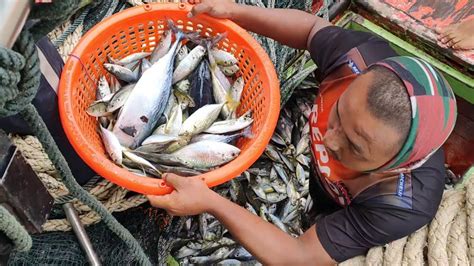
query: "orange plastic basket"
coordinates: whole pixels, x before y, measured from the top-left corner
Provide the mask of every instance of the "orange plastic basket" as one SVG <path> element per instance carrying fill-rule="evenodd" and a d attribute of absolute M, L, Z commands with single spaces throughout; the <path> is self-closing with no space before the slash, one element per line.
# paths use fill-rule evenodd
<path fill-rule="evenodd" d="M 221 184 L 239 175 L 253 164 L 263 152 L 271 137 L 277 122 L 280 108 L 279 82 L 272 63 L 263 48 L 243 29 L 231 21 L 218 19 L 203 15 L 190 19 L 186 17 L 192 6 L 185 4 L 170 3 L 166 4 L 149 4 L 129 9 L 114 15 L 98 24 L 81 39 L 69 58 L 63 70 L 59 90 L 59 110 L 63 127 L 70 142 L 79 155 L 92 169 L 105 178 L 130 190 L 145 194 L 167 194 L 173 190 L 162 179 L 138 176 L 116 165 L 108 158 L 97 130 L 97 121 L 84 111 L 95 99 L 97 80 L 102 75 L 110 76 L 102 66 L 108 55 L 114 58 L 121 58 L 134 52 L 149 51 L 159 42 L 160 36 L 167 28 L 166 19 L 172 19 L 177 26 L 187 31 L 199 31 L 201 35 L 210 36 L 223 32 L 228 32 L 227 38 L 219 44 L 221 48 L 234 54 L 239 61 L 239 65 L 246 83 L 242 95 L 241 104 L 237 111 L 240 115 L 251 108 L 254 120 L 252 131 L 255 136 L 251 139 L 242 139 L 236 144 L 243 151 L 235 160 L 217 169 L 200 176 L 211 187 Z"/>

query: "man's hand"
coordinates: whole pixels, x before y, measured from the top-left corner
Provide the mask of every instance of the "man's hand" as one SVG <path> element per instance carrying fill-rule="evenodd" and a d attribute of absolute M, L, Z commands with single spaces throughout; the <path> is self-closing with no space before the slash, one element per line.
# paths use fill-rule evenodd
<path fill-rule="evenodd" d="M 195 6 L 193 7 L 189 16 L 195 16 L 199 14 L 204 13 L 217 18 L 230 19 L 232 18 L 232 11 L 236 9 L 239 6 L 231 0 L 187 0 L 191 4 L 195 4 Z"/>
<path fill-rule="evenodd" d="M 173 186 L 175 190 L 169 194 L 161 196 L 153 196 L 151 195 L 147 196 L 151 204 L 155 207 L 166 209 L 169 214 L 177 216 L 197 215 L 204 212 L 208 212 L 214 197 L 218 195 L 208 188 L 204 181 L 198 178 L 192 177 L 183 177 L 172 174 L 166 174 L 162 177 L 169 185 Z"/>

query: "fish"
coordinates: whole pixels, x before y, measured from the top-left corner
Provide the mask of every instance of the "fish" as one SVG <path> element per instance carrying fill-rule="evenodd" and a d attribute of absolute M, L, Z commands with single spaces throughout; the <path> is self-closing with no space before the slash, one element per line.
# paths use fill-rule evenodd
<path fill-rule="evenodd" d="M 212 125 L 217 118 L 224 104 L 213 104 L 207 105 L 202 107 L 193 113 L 189 118 L 185 120 L 178 134 L 178 135 L 183 136 L 187 136 L 190 140 L 192 136 L 193 136 L 198 134 L 202 132 Z"/>
<path fill-rule="evenodd" d="M 197 264 L 209 264 L 216 261 L 221 260 L 229 255 L 233 250 L 228 247 L 222 247 L 215 251 L 215 252 L 208 256 L 198 256 L 190 258 L 190 263 Z"/>
<path fill-rule="evenodd" d="M 150 56 L 151 53 L 149 52 L 138 52 L 129 55 L 119 60 L 113 60 L 114 64 L 122 66 L 124 66 L 135 63 L 144 58 Z"/>
<path fill-rule="evenodd" d="M 173 62 L 177 48 L 180 42 L 186 35 L 176 28 L 176 40 L 166 55 L 148 69 L 138 81 L 128 99 L 123 107 L 115 125 L 113 131 L 123 146 L 133 149 L 139 146 L 145 137 L 150 135 L 155 127 L 158 120 L 163 113 L 171 93 L 171 74 L 173 70 Z M 170 21 L 170 27 L 174 27 Z"/>
<path fill-rule="evenodd" d="M 111 94 L 111 90 L 107 80 L 105 77 L 106 76 L 101 76 L 99 79 L 97 87 L 98 87 L 96 95 L 96 100 L 102 100 Z"/>
<path fill-rule="evenodd" d="M 235 56 L 228 52 L 217 48 L 213 48 L 211 51 L 212 56 L 215 58 L 216 64 L 229 67 L 237 64 L 239 62 L 238 61 L 235 57 Z"/>
<path fill-rule="evenodd" d="M 240 260 L 234 259 L 225 259 L 227 260 L 223 260 L 217 263 L 218 266 L 237 266 L 242 265 L 242 262 L 238 261 Z"/>
<path fill-rule="evenodd" d="M 208 55 L 210 65 L 211 77 L 213 89 L 213 95 L 216 103 L 224 103 L 225 105 L 222 110 L 222 116 L 224 119 L 228 118 L 231 114 L 237 107 L 240 104 L 233 99 L 230 91 L 231 85 L 226 76 L 225 76 L 217 65 L 215 59 L 212 55 L 212 53 L 208 53 L 209 57 Z M 208 52 L 211 48 L 208 45 Z"/>
<path fill-rule="evenodd" d="M 165 127 L 165 134 L 174 135 L 178 135 L 179 132 L 183 123 L 183 114 L 181 106 L 177 103 L 173 108 L 171 112 L 171 114 Z"/>
<path fill-rule="evenodd" d="M 111 113 L 119 109 L 124 105 L 133 89 L 135 85 L 136 84 L 130 84 L 125 86 L 114 94 L 111 98 L 107 105 L 107 112 Z"/>
<path fill-rule="evenodd" d="M 157 170 L 155 166 L 153 165 L 148 161 L 138 156 L 132 152 L 127 150 L 128 149 L 123 149 L 122 151 L 124 156 L 126 157 L 135 163 L 143 167 L 152 169 L 161 175 L 161 172 Z"/>
<path fill-rule="evenodd" d="M 241 97 L 243 90 L 245 82 L 242 76 L 236 79 L 231 88 L 231 95 L 233 99 L 237 102 L 239 102 L 241 101 Z"/>
<path fill-rule="evenodd" d="M 189 76 L 196 68 L 204 57 L 206 53 L 206 49 L 203 45 L 198 45 L 180 62 L 176 68 L 173 73 L 173 76 L 172 83 L 175 84 Z"/>
<path fill-rule="evenodd" d="M 190 96 L 194 99 L 195 106 L 189 109 L 191 114 L 203 106 L 215 103 L 213 93 L 211 76 L 209 66 L 208 60 L 202 60 L 198 68 L 194 72 L 191 78 Z"/>
<path fill-rule="evenodd" d="M 106 151 L 113 162 L 119 165 L 123 164 L 122 163 L 122 151 L 123 149 L 115 135 L 110 131 L 101 126 L 99 126 L 100 130 L 100 134 L 102 138 L 104 145 Z"/>
<path fill-rule="evenodd" d="M 162 38 L 160 39 L 160 43 L 155 47 L 150 56 L 150 63 L 152 64 L 156 63 L 156 62 L 167 54 L 171 47 L 172 41 L 172 30 L 167 30 L 164 34 Z"/>
<path fill-rule="evenodd" d="M 239 72 L 240 70 L 240 68 L 236 65 L 232 65 L 230 66 L 226 66 L 220 67 L 223 73 L 227 76 L 232 76 Z"/>
<path fill-rule="evenodd" d="M 190 143 L 193 143 L 198 142 L 204 140 L 209 140 L 213 141 L 226 143 L 230 144 L 235 142 L 237 139 L 244 138 L 253 138 L 253 136 L 252 131 L 250 127 L 247 127 L 246 129 L 240 132 L 234 134 L 228 135 L 207 134 L 200 134 L 195 136 L 191 139 Z"/>
<path fill-rule="evenodd" d="M 140 71 L 141 75 L 152 66 L 151 62 L 148 59 L 144 58 L 141 60 Z"/>
<path fill-rule="evenodd" d="M 178 104 L 181 108 L 182 110 L 186 110 L 188 107 L 191 108 L 195 107 L 195 103 L 192 97 L 186 92 L 182 91 L 178 89 L 174 89 L 174 94 L 177 100 Z"/>
<path fill-rule="evenodd" d="M 86 109 L 87 114 L 94 117 L 103 117 L 111 114 L 111 113 L 107 111 L 107 102 L 99 101 L 97 101 L 92 104 Z"/>
<path fill-rule="evenodd" d="M 189 49 L 187 45 L 183 45 L 178 51 L 175 62 L 175 68 L 189 53 Z"/>
<path fill-rule="evenodd" d="M 250 126 L 253 122 L 253 120 L 251 116 L 251 111 L 248 111 L 240 117 L 238 119 L 234 119 L 215 122 L 207 129 L 205 131 L 206 133 L 217 134 L 221 134 L 233 132 L 241 130 L 246 128 Z"/>
<path fill-rule="evenodd" d="M 175 84 L 175 90 L 181 91 L 181 92 L 185 93 L 189 93 L 190 88 L 191 86 L 191 82 L 187 79 L 185 79 Z"/>
<path fill-rule="evenodd" d="M 104 63 L 104 68 L 119 79 L 126 82 L 136 82 L 138 78 L 136 74 L 132 72 L 133 71 L 123 66 L 118 65 L 114 64 Z"/>
<path fill-rule="evenodd" d="M 160 162 L 166 163 L 173 162 L 192 169 L 207 169 L 220 166 L 236 158 L 240 153 L 240 149 L 234 146 L 225 143 L 212 141 L 202 141 L 190 144 L 170 154 L 161 154 L 157 156 Z"/>

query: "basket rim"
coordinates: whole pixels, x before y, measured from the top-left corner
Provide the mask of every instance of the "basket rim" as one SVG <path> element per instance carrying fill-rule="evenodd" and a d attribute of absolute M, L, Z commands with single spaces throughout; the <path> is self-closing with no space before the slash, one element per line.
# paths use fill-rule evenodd
<path fill-rule="evenodd" d="M 58 101 L 61 123 L 68 139 L 74 149 L 85 163 L 101 176 L 120 186 L 139 193 L 151 195 L 161 195 L 171 193 L 174 189 L 167 185 L 164 180 L 150 177 L 138 176 L 116 165 L 109 160 L 103 161 L 103 154 L 95 151 L 84 135 L 77 128 L 78 121 L 74 120 L 72 104 L 73 99 L 71 89 L 75 81 L 73 77 L 78 70 L 85 71 L 80 58 L 97 36 L 106 32 L 118 21 L 128 20 L 142 15 L 146 12 L 171 11 L 189 12 L 193 5 L 181 3 L 153 3 L 127 9 L 112 16 L 97 24 L 84 35 L 72 52 L 63 68 L 58 91 Z M 254 143 L 245 150 L 234 160 L 217 169 L 195 177 L 203 179 L 210 188 L 226 182 L 239 175 L 250 167 L 261 156 L 270 140 L 277 123 L 280 107 L 280 100 L 279 81 L 272 62 L 266 52 L 254 38 L 245 30 L 230 20 L 224 19 L 217 19 L 203 14 L 190 19 L 191 21 L 202 22 L 209 24 L 219 24 L 233 31 L 247 42 L 248 48 L 252 49 L 265 68 L 260 69 L 261 75 L 267 77 L 269 85 L 269 95 L 267 102 L 270 110 L 279 110 L 269 112 L 263 122 L 262 126 L 263 131 L 256 134 Z"/>

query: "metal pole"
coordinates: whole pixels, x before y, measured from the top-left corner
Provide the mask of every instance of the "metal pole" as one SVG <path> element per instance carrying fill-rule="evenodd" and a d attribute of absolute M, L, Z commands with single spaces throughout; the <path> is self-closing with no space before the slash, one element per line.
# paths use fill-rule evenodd
<path fill-rule="evenodd" d="M 65 203 L 63 206 L 67 219 L 70 223 L 79 241 L 81 246 L 85 252 L 91 266 L 100 266 L 101 264 L 99 258 L 94 250 L 89 238 L 82 224 L 76 211 L 71 203 Z"/>

